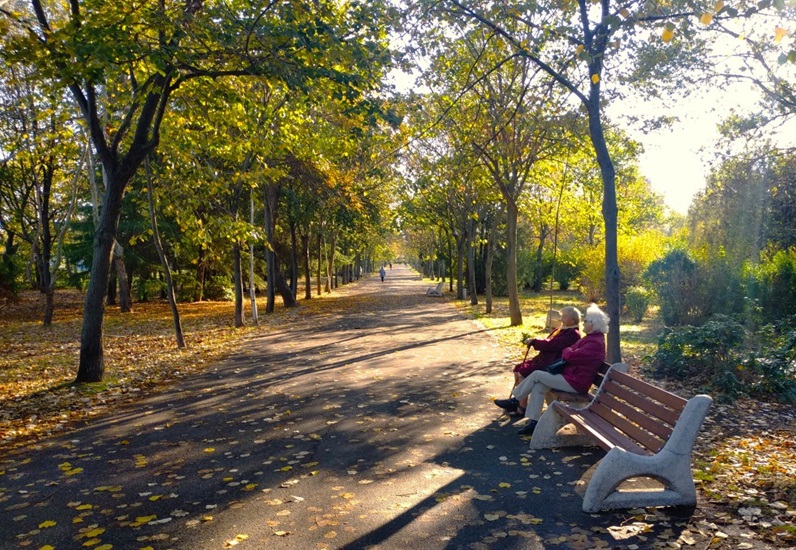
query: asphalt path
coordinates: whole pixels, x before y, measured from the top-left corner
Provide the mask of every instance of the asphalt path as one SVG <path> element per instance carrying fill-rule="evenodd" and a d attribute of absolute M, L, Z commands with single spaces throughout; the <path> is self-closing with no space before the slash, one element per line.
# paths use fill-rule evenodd
<path fill-rule="evenodd" d="M 288 322 L 265 326 L 236 353 L 206 371 L 67 434 L 0 458 L 0 548 L 187 549 L 250 548 L 277 549 L 421 549 L 650 548 L 657 529 L 674 538 L 683 527 L 674 520 L 630 529 L 639 523 L 631 513 L 583 514 L 578 489 L 587 470 L 603 455 L 595 449 L 531 452 L 511 419 L 501 415 L 491 400 L 508 394 L 512 357 L 482 325 L 459 314 L 449 298 L 425 297 L 426 283 L 405 266 L 394 265 L 383 283 L 374 275 L 337 290 L 333 296 L 286 313 Z"/>

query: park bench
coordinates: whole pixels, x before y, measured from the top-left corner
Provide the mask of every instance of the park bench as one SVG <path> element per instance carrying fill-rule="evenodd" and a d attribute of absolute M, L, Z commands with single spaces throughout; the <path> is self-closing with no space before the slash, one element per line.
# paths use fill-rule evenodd
<path fill-rule="evenodd" d="M 434 287 L 429 287 L 426 292 L 426 296 L 442 297 L 442 289 L 446 281 L 442 280 Z"/>
<path fill-rule="evenodd" d="M 549 389 L 546 394 L 545 399 L 548 404 L 556 400 L 570 404 L 581 403 L 586 404 L 592 400 L 595 396 L 595 392 L 583 393 L 568 392 L 561 390 Z M 593 384 L 598 389 L 601 385 L 603 380 L 609 369 L 613 368 L 624 373 L 628 371 L 629 365 L 625 363 L 615 363 L 614 365 L 604 362 L 599 369 Z"/>
<path fill-rule="evenodd" d="M 596 467 L 585 491 L 582 510 L 589 513 L 607 509 L 655 506 L 695 506 L 696 494 L 691 468 L 690 455 L 696 437 L 712 400 L 708 395 L 698 395 L 688 400 L 611 367 L 607 373 L 593 400 L 584 408 L 573 408 L 559 401 L 550 404 L 539 421 L 530 444 L 531 449 L 597 445 L 608 451 Z M 652 478 L 664 486 L 637 490 L 620 490 L 620 484 L 632 478 Z M 568 425 L 576 427 L 574 434 Z"/>

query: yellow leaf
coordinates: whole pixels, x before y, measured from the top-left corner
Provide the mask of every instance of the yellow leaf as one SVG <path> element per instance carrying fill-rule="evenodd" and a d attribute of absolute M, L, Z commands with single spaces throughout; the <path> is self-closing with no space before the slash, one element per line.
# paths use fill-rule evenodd
<path fill-rule="evenodd" d="M 147 547 L 143 547 L 138 550 L 154 550 L 154 548 L 150 546 L 145 546 Z"/>
<path fill-rule="evenodd" d="M 596 85 L 597 84 L 600 82 L 600 78 L 598 74 L 593 74 L 591 77 L 591 79 L 592 83 Z"/>
<path fill-rule="evenodd" d="M 356 496 L 354 495 L 356 494 L 348 492 L 340 495 L 342 498 L 347 499 L 352 499 Z"/>
<path fill-rule="evenodd" d="M 704 25 L 708 25 L 712 22 L 713 18 L 713 14 L 707 12 L 702 14 L 700 18 L 700 22 Z"/>
<path fill-rule="evenodd" d="M 102 541 L 101 540 L 97 538 L 86 540 L 83 544 L 84 547 L 89 547 L 94 546 L 100 543 Z"/>
<path fill-rule="evenodd" d="M 718 13 L 723 8 L 725 4 L 724 0 L 719 0 L 715 3 L 714 8 L 714 12 Z"/>
<path fill-rule="evenodd" d="M 620 10 L 620 14 L 623 18 L 627 18 L 630 17 L 630 13 L 628 9 L 624 8 Z"/>
<path fill-rule="evenodd" d="M 293 467 L 288 465 L 289 466 L 285 466 L 281 468 L 280 467 L 280 471 L 289 471 L 293 469 Z"/>
<path fill-rule="evenodd" d="M 309 468 L 313 467 L 318 465 L 320 463 L 317 461 L 313 461 L 315 462 L 310 462 L 302 464 L 302 467 Z"/>
<path fill-rule="evenodd" d="M 83 519 L 79 517 L 76 517 L 72 519 L 72 523 L 75 524 L 81 523 L 84 521 Z"/>
<path fill-rule="evenodd" d="M 76 507 L 76 510 L 89 510 L 93 508 L 94 507 L 90 504 L 83 504 L 81 505 Z"/>
<path fill-rule="evenodd" d="M 255 483 L 249 483 L 251 484 L 247 484 L 243 489 L 243 490 L 248 491 L 250 491 L 257 487 L 257 484 Z"/>
<path fill-rule="evenodd" d="M 205 448 L 204 451 L 206 453 L 211 453 L 215 451 L 215 449 L 211 447 L 207 447 L 209 448 Z"/>
<path fill-rule="evenodd" d="M 775 30 L 775 41 L 776 43 L 780 43 L 783 37 L 784 37 L 788 34 L 787 30 L 781 27 L 776 27 Z"/>
<path fill-rule="evenodd" d="M 674 33 L 673 29 L 667 29 L 669 28 L 663 30 L 662 36 L 662 40 L 667 43 L 671 41 L 674 37 Z"/>
<path fill-rule="evenodd" d="M 155 501 L 160 500 L 158 499 L 162 498 L 162 495 L 154 495 L 150 497 L 149 496 L 149 500 L 154 502 Z"/>
<path fill-rule="evenodd" d="M 485 514 L 484 517 L 487 521 L 495 521 L 499 519 L 501 517 L 497 514 Z"/>
<path fill-rule="evenodd" d="M 151 515 L 149 516 L 144 516 L 138 517 L 136 518 L 135 523 L 141 525 L 146 524 L 153 520 L 157 518 L 157 516 L 155 515 Z"/>
<path fill-rule="evenodd" d="M 85 534 L 86 539 L 87 538 L 94 538 L 104 533 L 105 532 L 105 528 L 96 528 Z"/>
<path fill-rule="evenodd" d="M 37 528 L 41 529 L 53 527 L 57 524 L 56 522 L 51 520 L 47 520 L 39 524 Z"/>
<path fill-rule="evenodd" d="M 110 550 L 114 547 L 110 544 L 103 544 L 103 545 L 96 547 L 95 550 Z"/>
<path fill-rule="evenodd" d="M 55 548 L 53 546 L 49 545 L 44 545 L 38 550 L 55 550 Z"/>
<path fill-rule="evenodd" d="M 583 50 L 584 49 L 583 45 L 578 45 L 575 51 L 576 55 L 580 54 Z"/>
<path fill-rule="evenodd" d="M 504 488 L 510 488 L 511 486 L 511 484 L 506 482 L 501 482 L 500 484 L 499 482 L 499 487 Z"/>

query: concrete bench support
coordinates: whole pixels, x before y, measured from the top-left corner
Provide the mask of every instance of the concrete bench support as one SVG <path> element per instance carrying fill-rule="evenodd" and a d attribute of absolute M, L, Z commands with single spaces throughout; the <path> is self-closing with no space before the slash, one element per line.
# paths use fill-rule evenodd
<path fill-rule="evenodd" d="M 597 445 L 608 451 L 596 468 L 586 489 L 582 510 L 591 513 L 608 509 L 656 506 L 691 506 L 696 504 L 696 493 L 690 463 L 693 445 L 712 401 L 708 395 L 698 395 L 687 400 L 621 372 L 610 369 L 596 395 L 586 408 L 575 409 L 555 400 L 540 418 L 530 444 L 531 449 Z M 617 490 L 624 481 L 638 477 L 652 478 L 663 485 L 662 489 L 623 491 Z"/>

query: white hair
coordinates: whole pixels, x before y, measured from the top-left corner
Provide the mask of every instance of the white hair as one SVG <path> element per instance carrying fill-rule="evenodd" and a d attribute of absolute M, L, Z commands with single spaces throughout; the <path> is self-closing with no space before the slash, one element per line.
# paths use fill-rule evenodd
<path fill-rule="evenodd" d="M 565 315 L 580 324 L 581 318 L 581 312 L 576 308 L 572 306 L 566 306 L 561 309 L 559 313 L 563 316 Z"/>
<path fill-rule="evenodd" d="M 609 316 L 601 310 L 596 304 L 592 303 L 588 307 L 583 321 L 590 321 L 594 330 L 607 335 L 609 328 L 608 324 L 609 322 Z"/>

